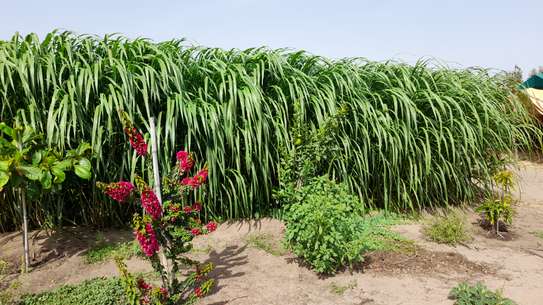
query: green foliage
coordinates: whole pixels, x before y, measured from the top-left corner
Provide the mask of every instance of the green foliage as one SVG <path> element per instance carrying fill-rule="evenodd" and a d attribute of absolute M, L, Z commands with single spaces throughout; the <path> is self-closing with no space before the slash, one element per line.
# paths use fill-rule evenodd
<path fill-rule="evenodd" d="M 493 73 L 478 69 L 457 70 L 421 61 L 412 66 L 395 62 L 373 62 L 362 59 L 331 60 L 301 52 L 268 49 L 226 50 L 186 46 L 181 39 L 157 43 L 144 39 L 131 40 L 112 34 L 102 38 L 54 32 L 40 39 L 34 34 L 23 37 L 16 35 L 10 40 L 0 43 L 0 120 L 11 124 L 18 110 L 23 112 L 26 123 L 45 135 L 47 143 L 61 150 L 76 147 L 80 141 L 89 141 L 97 155 L 91 165 L 98 181 L 131 176 L 142 164 L 128 151 L 120 131 L 121 121 L 115 114 L 118 109 L 125 109 L 138 128 L 148 132 L 150 116 L 157 117 L 159 159 L 168 161 L 179 146 L 195 151 L 196 159 L 207 161 L 211 173 L 221 173 L 210 177 L 208 215 L 235 218 L 264 214 L 277 207 L 271 191 L 279 184 L 278 172 L 283 147 L 289 154 L 303 138 L 289 132 L 298 119 L 312 130 L 319 130 L 336 115 L 340 115 L 329 142 L 333 154 L 317 154 L 323 161 L 319 170 L 345 183 L 367 208 L 380 207 L 390 210 L 416 210 L 436 203 L 445 204 L 469 200 L 475 196 L 480 186 L 486 187 L 498 159 L 520 146 L 527 145 L 530 133 L 540 134 L 530 116 L 516 98 L 509 98 L 510 89 Z M 134 211 L 121 208 L 105 200 L 95 189 L 73 185 L 65 192 L 44 199 L 39 209 L 52 209 L 60 199 L 80 205 L 77 210 L 61 210 L 76 222 L 102 225 L 125 222 Z M 14 209 L 8 206 L 12 195 L 6 194 L 0 197 L 0 224 L 2 230 L 13 229 L 18 223 L 12 216 Z M 29 215 L 41 214 L 30 210 Z"/>
<path fill-rule="evenodd" d="M 143 254 L 140 249 L 136 242 L 122 242 L 118 243 L 112 244 L 99 243 L 95 246 L 90 248 L 84 255 L 85 257 L 85 261 L 90 264 L 102 262 L 118 257 L 124 259 L 128 259 L 134 256 L 140 256 Z"/>
<path fill-rule="evenodd" d="M 97 279 L 88 280 L 76 285 L 66 285 L 54 290 L 38 294 L 29 295 L 23 296 L 18 305 L 101 305 L 126 305 L 122 286 L 118 278 L 95 278 Z"/>
<path fill-rule="evenodd" d="M 6 186 L 14 188 L 21 186 L 29 188 L 28 194 L 37 197 L 41 189 L 48 190 L 54 186 L 58 187 L 66 179 L 66 172 L 72 170 L 81 178 L 89 180 L 91 176 L 91 165 L 87 157 L 91 147 L 88 143 L 82 143 L 74 150 L 69 150 L 65 156 L 53 149 L 46 147 L 43 141 L 43 135 L 37 132 L 30 126 L 23 125 L 17 120 L 12 127 L 7 126 L 4 122 L 0 123 L 0 173 L 0 190 Z"/>
<path fill-rule="evenodd" d="M 431 240 L 440 243 L 454 245 L 471 240 L 471 236 L 466 224 L 465 216 L 459 212 L 449 212 L 444 215 L 434 217 L 424 228 L 423 233 Z"/>
<path fill-rule="evenodd" d="M 400 239 L 398 235 L 388 230 L 385 225 L 391 222 L 381 215 L 374 217 L 361 217 L 361 210 L 362 205 L 357 197 L 352 195 L 345 184 L 338 184 L 323 177 L 319 177 L 297 190 L 293 198 L 288 199 L 290 203 L 285 214 L 286 228 L 285 238 L 286 242 L 295 254 L 306 261 L 317 273 L 331 273 L 344 266 L 351 266 L 363 260 L 363 254 L 368 251 L 376 250 L 393 249 L 397 243 L 391 241 Z"/>
<path fill-rule="evenodd" d="M 449 298 L 456 300 L 454 304 L 457 305 L 515 305 L 516 303 L 509 299 L 503 297 L 499 291 L 494 292 L 490 290 L 480 282 L 472 286 L 467 283 L 463 282 L 454 287 L 449 294 Z"/>
<path fill-rule="evenodd" d="M 258 249 L 262 250 L 275 256 L 281 256 L 286 255 L 287 251 L 281 244 L 274 240 L 274 238 L 272 235 L 264 233 L 256 233 L 249 235 L 247 239 L 247 243 L 251 246 Z"/>

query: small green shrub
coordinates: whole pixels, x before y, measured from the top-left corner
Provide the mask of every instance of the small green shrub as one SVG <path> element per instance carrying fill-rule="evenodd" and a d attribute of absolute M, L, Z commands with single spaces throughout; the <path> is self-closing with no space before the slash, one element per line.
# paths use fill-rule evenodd
<path fill-rule="evenodd" d="M 500 227 L 510 223 L 511 225 L 514 212 L 512 205 L 513 201 L 511 191 L 515 183 L 513 173 L 508 170 L 503 170 L 495 174 L 493 178 L 496 185 L 501 188 L 501 193 L 499 197 L 491 196 L 484 201 L 475 211 L 482 214 L 482 219 L 481 223 L 484 225 L 490 225 L 492 229 L 497 236 L 501 236 L 500 231 Z"/>
<path fill-rule="evenodd" d="M 125 305 L 124 295 L 124 291 L 118 278 L 95 278 L 97 279 L 88 280 L 76 285 L 67 285 L 51 291 L 37 294 L 23 296 L 18 305 L 101 305 Z"/>
<path fill-rule="evenodd" d="M 452 212 L 442 216 L 434 217 L 429 224 L 424 227 L 423 231 L 427 238 L 438 243 L 453 245 L 471 240 L 471 235 L 467 228 L 464 215 L 457 212 Z"/>
<path fill-rule="evenodd" d="M 337 184 L 325 177 L 320 177 L 312 180 L 309 184 L 298 189 L 294 199 L 288 199 L 292 202 L 287 208 L 285 215 L 286 227 L 285 239 L 287 244 L 297 256 L 305 260 L 318 273 L 331 273 L 344 266 L 351 266 L 362 261 L 365 252 L 375 250 L 391 250 L 401 243 L 393 242 L 402 239 L 398 234 L 390 231 L 386 226 L 392 222 L 384 216 L 361 217 L 361 204 L 356 196 L 349 193 L 347 187 L 342 184 Z"/>
<path fill-rule="evenodd" d="M 300 189 L 298 193 L 298 201 L 290 205 L 286 214 L 286 241 L 296 255 L 309 263 L 314 270 L 320 273 L 330 273 L 343 266 L 350 265 L 363 260 L 361 253 L 364 249 L 364 245 L 357 237 L 357 225 L 356 221 L 358 213 L 357 205 L 358 199 L 349 193 L 344 185 L 335 183 L 321 176 Z"/>
<path fill-rule="evenodd" d="M 467 283 L 463 282 L 454 287 L 449 294 L 449 298 L 456 300 L 454 304 L 457 305 L 517 305 L 514 301 L 503 297 L 499 291 L 491 291 L 485 286 L 481 283 L 478 283 L 474 285 L 470 285 Z"/>
<path fill-rule="evenodd" d="M 142 254 L 141 250 L 136 242 L 122 242 L 121 243 L 111 244 L 106 244 L 100 243 L 96 246 L 88 250 L 85 254 L 85 261 L 90 264 L 106 261 L 118 256 L 124 259 L 128 259 L 134 256 L 137 256 Z"/>

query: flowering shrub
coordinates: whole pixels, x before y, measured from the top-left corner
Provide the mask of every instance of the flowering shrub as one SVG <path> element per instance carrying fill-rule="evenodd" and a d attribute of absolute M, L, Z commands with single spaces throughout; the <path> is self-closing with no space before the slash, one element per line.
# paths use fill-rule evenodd
<path fill-rule="evenodd" d="M 214 221 L 203 225 L 201 218 L 202 205 L 195 195 L 204 193 L 198 190 L 207 180 L 208 172 L 206 167 L 200 170 L 192 177 L 188 176 L 195 163 L 192 154 L 186 151 L 179 151 L 176 155 L 176 165 L 163 180 L 161 191 L 164 199 L 162 203 L 152 187 L 147 184 L 144 179 L 139 176 L 135 176 L 135 188 L 132 183 L 124 181 L 109 183 L 97 183 L 98 187 L 112 199 L 120 203 L 125 202 L 132 198 L 140 203 L 144 211 L 143 215 L 138 214 L 134 215 L 133 222 L 134 234 L 144 254 L 150 261 L 153 267 L 161 276 L 162 285 L 158 287 L 146 282 L 141 278 L 135 278 L 130 274 L 121 258 L 116 259 L 127 298 L 127 302 L 132 305 L 150 304 L 157 305 L 189 304 L 202 297 L 207 293 L 213 284 L 213 280 L 204 278 L 214 267 L 210 264 L 203 265 L 184 256 L 191 248 L 191 241 L 196 236 L 214 231 L 218 227 Z M 125 131 L 132 147 L 140 157 L 146 157 L 148 147 L 141 133 L 134 128 L 125 113 L 121 113 Z M 194 270 L 180 277 L 179 269 L 180 265 L 192 266 Z M 137 191 L 140 196 L 130 196 Z"/>

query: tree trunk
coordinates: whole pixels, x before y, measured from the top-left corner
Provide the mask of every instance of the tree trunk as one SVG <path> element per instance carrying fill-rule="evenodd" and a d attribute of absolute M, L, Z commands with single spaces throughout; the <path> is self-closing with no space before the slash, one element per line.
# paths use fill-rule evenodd
<path fill-rule="evenodd" d="M 19 189 L 19 193 L 22 206 L 23 218 L 23 224 L 22 228 L 23 232 L 23 238 L 24 260 L 24 269 L 23 269 L 25 273 L 28 272 L 29 266 L 30 265 L 29 258 L 29 253 L 28 232 L 28 223 L 27 214 L 26 199 L 26 195 L 23 189 Z"/>

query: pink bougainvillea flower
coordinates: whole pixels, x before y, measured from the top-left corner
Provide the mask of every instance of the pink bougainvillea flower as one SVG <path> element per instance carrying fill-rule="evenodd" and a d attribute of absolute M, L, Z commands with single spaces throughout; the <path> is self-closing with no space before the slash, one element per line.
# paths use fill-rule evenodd
<path fill-rule="evenodd" d="M 145 224 L 145 233 L 138 231 L 135 232 L 138 241 L 143 252 L 146 256 L 151 257 L 159 251 L 159 247 L 155 232 L 150 223 Z"/>
<path fill-rule="evenodd" d="M 208 177 L 208 172 L 207 168 L 205 168 L 201 170 L 193 177 L 189 177 L 182 179 L 181 184 L 185 185 L 186 186 L 190 186 L 194 189 L 195 189 L 204 183 L 205 183 Z"/>
<path fill-rule="evenodd" d="M 194 236 L 200 235 L 201 234 L 201 230 L 198 228 L 195 228 L 191 229 L 191 234 Z"/>
<path fill-rule="evenodd" d="M 203 297 L 203 292 L 201 288 L 200 287 L 197 287 L 194 289 L 194 293 L 197 298 L 199 298 Z"/>
<path fill-rule="evenodd" d="M 185 151 L 180 151 L 176 153 L 176 158 L 179 164 L 179 169 L 181 174 L 183 174 L 189 172 L 192 168 L 194 164 L 194 160 L 189 152 Z"/>
<path fill-rule="evenodd" d="M 149 290 L 153 287 L 152 286 L 144 281 L 144 279 L 140 278 L 138 278 L 137 283 L 137 287 L 142 290 Z"/>
<path fill-rule="evenodd" d="M 132 183 L 124 181 L 119 181 L 121 182 L 112 183 L 108 184 L 105 189 L 105 194 L 107 195 L 114 200 L 120 203 L 124 202 L 127 200 L 131 193 L 134 188 L 134 186 Z"/>
<path fill-rule="evenodd" d="M 163 298 L 166 298 L 167 300 L 168 296 L 168 290 L 166 288 L 162 287 L 160 289 L 160 293 L 162 294 Z"/>
<path fill-rule="evenodd" d="M 154 219 L 152 220 L 157 220 L 161 217 L 162 213 L 162 208 L 159 202 L 157 197 L 153 191 L 151 189 L 147 188 L 141 194 L 141 203 L 146 212 Z"/>
<path fill-rule="evenodd" d="M 217 226 L 217 223 L 213 222 L 209 222 L 206 226 L 206 228 L 208 232 L 212 232 L 216 230 Z"/>
<path fill-rule="evenodd" d="M 185 213 L 187 214 L 192 212 L 192 207 L 188 206 L 185 206 L 183 209 L 184 213 Z"/>
<path fill-rule="evenodd" d="M 207 179 L 208 175 L 208 170 L 209 169 L 205 168 L 201 170 L 194 176 L 193 180 L 194 179 L 197 181 L 198 185 L 205 183 Z"/>
<path fill-rule="evenodd" d="M 129 140 L 131 145 L 136 151 L 136 153 L 140 156 L 145 156 L 147 153 L 148 146 L 143 137 L 142 134 L 137 131 L 136 128 L 125 128 L 125 133 L 129 136 Z"/>
<path fill-rule="evenodd" d="M 192 205 L 192 209 L 196 212 L 200 212 L 202 209 L 202 207 L 200 203 L 198 202 L 197 202 Z"/>

